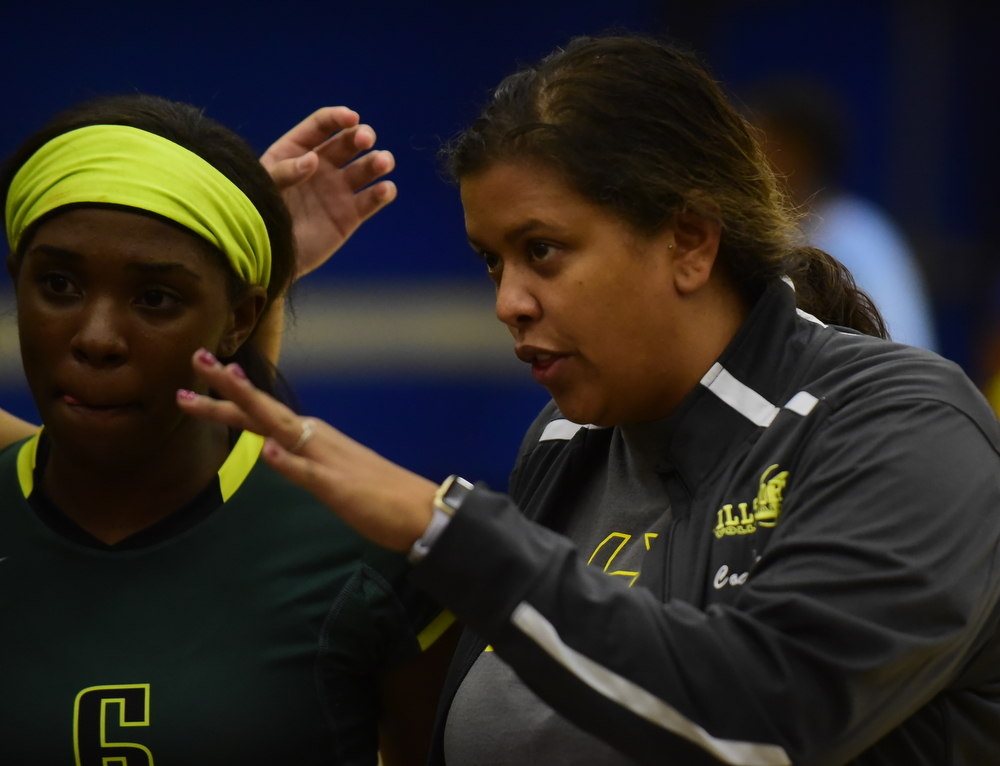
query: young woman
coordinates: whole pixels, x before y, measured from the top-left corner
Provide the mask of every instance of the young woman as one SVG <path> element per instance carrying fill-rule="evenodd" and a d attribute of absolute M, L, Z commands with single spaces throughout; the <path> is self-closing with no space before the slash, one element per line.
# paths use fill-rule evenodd
<path fill-rule="evenodd" d="M 371 151 L 376 135 L 370 126 L 359 124 L 359 114 L 345 107 L 325 107 L 316 111 L 275 142 L 260 159 L 277 186 L 292 216 L 296 249 L 296 277 L 303 276 L 322 264 L 341 247 L 360 225 L 394 199 L 397 192 L 394 183 L 382 177 L 394 168 L 394 158 L 389 151 Z M 283 314 L 276 308 L 267 313 L 268 321 L 256 332 L 256 342 L 273 364 L 277 365 Z M 38 427 L 0 409 L 0 448 L 34 434 Z"/>
<path fill-rule="evenodd" d="M 373 546 L 260 461 L 261 438 L 189 418 L 174 403 L 178 386 L 208 391 L 190 370 L 189 355 L 200 347 L 242 367 L 258 387 L 273 391 L 273 370 L 257 341 L 296 271 L 292 220 L 270 177 L 245 142 L 192 107 L 138 94 L 96 101 L 62 114 L 17 150 L 0 177 L 6 196 L 6 220 L 24 371 L 43 422 L 41 433 L 0 453 L 0 603 L 5 625 L 0 631 L 0 754 L 5 763 L 137 763 L 376 763 L 381 721 L 386 761 L 422 762 L 418 728 L 434 708 L 434 687 L 413 683 L 435 658 L 421 656 L 450 620 L 408 583 L 406 559 Z"/>
<path fill-rule="evenodd" d="M 185 410 L 266 434 L 265 459 L 282 474 L 312 491 L 362 534 L 419 561 L 412 577 L 468 625 L 447 683 L 431 762 L 461 764 L 567 763 L 888 764 L 980 764 L 1000 762 L 1000 424 L 959 368 L 929 353 L 885 341 L 878 314 L 839 265 L 820 251 L 799 247 L 795 229 L 753 133 L 692 57 L 655 41 L 627 37 L 578 40 L 502 82 L 480 119 L 448 148 L 460 187 L 469 238 L 497 285 L 497 315 L 511 329 L 517 354 L 554 397 L 524 438 L 507 497 L 452 477 L 440 487 L 387 462 L 324 424 L 303 420 L 252 387 L 236 370 L 197 356 L 195 366 L 230 403 L 179 392 Z"/>

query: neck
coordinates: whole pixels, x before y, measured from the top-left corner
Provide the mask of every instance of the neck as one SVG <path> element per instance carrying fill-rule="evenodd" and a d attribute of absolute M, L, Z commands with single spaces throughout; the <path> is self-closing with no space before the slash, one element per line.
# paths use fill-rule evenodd
<path fill-rule="evenodd" d="M 688 316 L 691 320 L 680 325 L 682 334 L 679 372 L 681 383 L 674 401 L 670 402 L 669 411 L 660 413 L 660 418 L 669 415 L 698 386 L 701 380 L 729 345 L 747 318 L 750 310 L 742 296 L 727 278 L 715 272 L 702 289 L 691 295 Z"/>
<path fill-rule="evenodd" d="M 44 491 L 60 510 L 94 537 L 110 546 L 170 515 L 195 497 L 213 478 L 229 453 L 228 432 L 224 426 L 186 418 L 163 443 L 133 459 L 129 456 L 82 458 L 77 452 L 61 448 L 57 440 L 52 440 L 49 457 L 41 476 Z"/>

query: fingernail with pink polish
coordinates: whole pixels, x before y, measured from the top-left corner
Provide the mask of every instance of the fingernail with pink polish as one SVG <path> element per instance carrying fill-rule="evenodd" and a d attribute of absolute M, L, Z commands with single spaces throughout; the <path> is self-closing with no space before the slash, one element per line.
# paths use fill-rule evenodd
<path fill-rule="evenodd" d="M 248 380 L 246 373 L 238 363 L 232 363 L 229 367 L 232 372 L 234 376 L 244 381 Z"/>
<path fill-rule="evenodd" d="M 273 458 L 277 458 L 280 453 L 278 447 L 271 439 L 267 439 L 262 447 L 262 451 L 265 457 Z"/>
<path fill-rule="evenodd" d="M 177 394 L 177 398 L 192 401 L 198 398 L 198 395 L 194 392 L 190 390 L 182 389 L 178 389 Z"/>
<path fill-rule="evenodd" d="M 216 357 L 206 349 L 202 348 L 197 353 L 198 360 L 204 364 L 212 366 L 216 365 L 218 363 Z"/>

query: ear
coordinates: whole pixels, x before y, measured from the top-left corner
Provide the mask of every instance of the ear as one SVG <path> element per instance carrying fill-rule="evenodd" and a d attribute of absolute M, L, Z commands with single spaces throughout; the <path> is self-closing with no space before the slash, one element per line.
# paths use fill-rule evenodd
<path fill-rule="evenodd" d="M 218 357 L 225 359 L 233 356 L 253 332 L 267 302 L 266 290 L 258 285 L 250 288 L 240 301 L 233 307 L 228 328 L 220 340 L 217 352 Z"/>
<path fill-rule="evenodd" d="M 718 252 L 721 235 L 721 223 L 717 217 L 689 211 L 681 211 L 676 213 L 670 227 L 674 236 L 672 252 L 674 271 L 674 281 L 677 291 L 682 295 L 689 295 L 695 293 L 708 283 Z"/>

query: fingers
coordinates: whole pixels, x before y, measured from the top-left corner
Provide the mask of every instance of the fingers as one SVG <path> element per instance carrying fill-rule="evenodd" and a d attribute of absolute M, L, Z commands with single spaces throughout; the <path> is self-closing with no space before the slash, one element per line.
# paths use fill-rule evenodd
<path fill-rule="evenodd" d="M 355 195 L 355 208 L 360 221 L 366 220 L 395 199 L 397 194 L 396 185 L 391 181 L 383 181 L 375 185 L 363 190 Z"/>
<path fill-rule="evenodd" d="M 261 162 L 267 168 L 280 161 L 299 156 L 319 146 L 329 138 L 332 134 L 357 125 L 359 120 L 358 113 L 345 107 L 324 107 L 313 113 L 282 136 L 261 156 Z"/>
<path fill-rule="evenodd" d="M 219 422 L 229 427 L 260 433 L 260 425 L 254 422 L 236 405 L 227 401 L 222 401 L 190 391 L 182 389 L 177 391 L 177 400 L 179 407 L 188 414 L 201 419 L 212 420 Z"/>
<path fill-rule="evenodd" d="M 360 154 L 369 151 L 375 145 L 376 135 L 373 129 L 367 125 L 360 125 L 342 130 L 331 136 L 315 148 L 316 153 L 336 167 L 342 167 Z"/>
<path fill-rule="evenodd" d="M 395 166 L 395 159 L 391 152 L 383 150 L 370 152 L 347 165 L 343 170 L 345 180 L 351 188 L 355 190 L 362 189 L 393 170 Z"/>
<path fill-rule="evenodd" d="M 339 169 L 343 167 L 344 179 L 351 189 L 356 190 L 363 188 L 394 169 L 395 160 L 391 152 L 385 150 L 369 152 L 375 141 L 374 131 L 368 126 L 359 126 L 340 132 L 313 150 L 307 151 L 279 160 L 261 158 L 263 163 L 280 191 L 291 187 L 307 179 L 315 173 L 321 160 Z M 363 151 L 368 153 L 358 157 Z"/>
<path fill-rule="evenodd" d="M 309 491 L 321 499 L 325 499 L 327 484 L 324 480 L 320 465 L 315 460 L 293 453 L 273 438 L 267 438 L 261 453 L 268 464 L 287 479 Z"/>
<path fill-rule="evenodd" d="M 280 192 L 305 180 L 314 174 L 319 164 L 319 158 L 315 152 L 310 151 L 300 156 L 277 162 L 266 168 Z"/>
<path fill-rule="evenodd" d="M 301 418 L 287 407 L 254 387 L 246 377 L 239 365 L 233 364 L 224 367 L 213 355 L 203 348 L 193 355 L 193 366 L 196 372 L 221 396 L 242 412 L 251 430 L 262 435 L 275 437 L 285 444 L 294 444 L 302 433 Z M 232 411 L 223 409 L 215 412 L 228 413 Z"/>
<path fill-rule="evenodd" d="M 432 500 L 437 489 L 435 484 L 393 464 L 318 420 L 320 431 L 317 438 L 308 442 L 298 455 L 274 439 L 267 439 L 262 450 L 263 459 L 280 474 L 313 494 L 359 532 L 378 544 L 393 550 L 407 551 L 426 529 L 432 515 Z"/>

